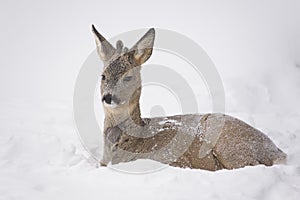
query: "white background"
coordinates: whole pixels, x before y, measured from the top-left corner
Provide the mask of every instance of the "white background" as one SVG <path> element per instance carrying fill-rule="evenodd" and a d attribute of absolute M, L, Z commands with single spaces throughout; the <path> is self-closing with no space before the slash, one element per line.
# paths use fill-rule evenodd
<path fill-rule="evenodd" d="M 242 1 L 118 1 L 5 1 L 0 2 L 0 56 L 0 181 L 0 199 L 130 199 L 252 199 L 298 199 L 300 195 L 300 149 L 299 144 L 300 124 L 300 2 L 296 0 Z M 226 97 L 226 111 L 265 132 L 289 157 L 287 165 L 269 167 L 259 166 L 230 171 L 225 170 L 214 173 L 198 170 L 170 168 L 152 174 L 140 175 L 123 174 L 106 168 L 97 168 L 95 163 L 83 149 L 77 136 L 72 115 L 72 98 L 75 79 L 85 58 L 95 49 L 94 39 L 90 30 L 91 23 L 96 24 L 100 31 L 108 38 L 123 32 L 138 28 L 155 27 L 173 30 L 182 33 L 201 45 L 214 62 L 223 81 Z"/>

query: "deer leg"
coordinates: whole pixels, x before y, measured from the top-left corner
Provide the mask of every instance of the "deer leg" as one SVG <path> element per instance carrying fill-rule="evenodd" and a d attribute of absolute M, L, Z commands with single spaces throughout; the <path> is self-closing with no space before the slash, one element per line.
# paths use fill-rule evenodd
<path fill-rule="evenodd" d="M 216 170 L 225 169 L 226 169 L 226 168 L 218 158 L 217 154 L 213 151 L 215 150 L 212 150 L 213 160 L 214 158 Z"/>
<path fill-rule="evenodd" d="M 118 142 L 122 133 L 122 131 L 117 127 L 111 127 L 113 128 L 109 128 L 105 131 L 104 146 L 104 152 L 102 160 L 100 161 L 100 165 L 103 166 L 107 166 L 110 161 L 111 163 L 112 159 L 112 154 L 113 148 Z"/>

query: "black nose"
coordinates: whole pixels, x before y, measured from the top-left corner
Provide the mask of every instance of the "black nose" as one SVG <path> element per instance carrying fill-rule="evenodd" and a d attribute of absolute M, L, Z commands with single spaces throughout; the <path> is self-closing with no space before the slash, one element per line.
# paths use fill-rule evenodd
<path fill-rule="evenodd" d="M 108 104 L 111 104 L 112 99 L 112 95 L 111 94 L 107 94 L 103 96 L 102 101 L 103 101 Z"/>

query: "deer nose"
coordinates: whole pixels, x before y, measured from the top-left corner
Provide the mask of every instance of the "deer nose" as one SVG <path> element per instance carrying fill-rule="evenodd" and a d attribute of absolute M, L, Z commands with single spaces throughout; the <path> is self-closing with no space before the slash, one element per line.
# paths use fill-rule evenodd
<path fill-rule="evenodd" d="M 108 104 L 111 104 L 112 100 L 112 95 L 111 94 L 107 94 L 103 96 L 102 101 Z"/>

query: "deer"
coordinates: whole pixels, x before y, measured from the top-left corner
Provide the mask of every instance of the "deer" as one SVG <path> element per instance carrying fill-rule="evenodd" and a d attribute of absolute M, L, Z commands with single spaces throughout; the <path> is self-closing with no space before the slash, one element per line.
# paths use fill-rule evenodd
<path fill-rule="evenodd" d="M 142 86 L 141 73 L 141 67 L 150 57 L 153 51 L 155 36 L 155 28 L 150 28 L 130 49 L 124 46 L 122 41 L 118 40 L 115 47 L 111 44 L 97 30 L 92 24 L 92 31 L 95 38 L 97 52 L 104 65 L 103 71 L 101 77 L 100 90 L 101 100 L 105 114 L 103 131 L 104 143 L 103 155 L 99 165 L 103 166 L 112 165 L 124 162 L 129 162 L 141 159 L 148 159 L 172 166 L 176 167 L 198 169 L 213 171 L 224 169 L 233 169 L 242 168 L 246 166 L 284 164 L 288 155 L 277 147 L 268 136 L 257 129 L 234 117 L 220 113 L 192 114 L 146 118 L 141 117 L 140 99 Z"/>

